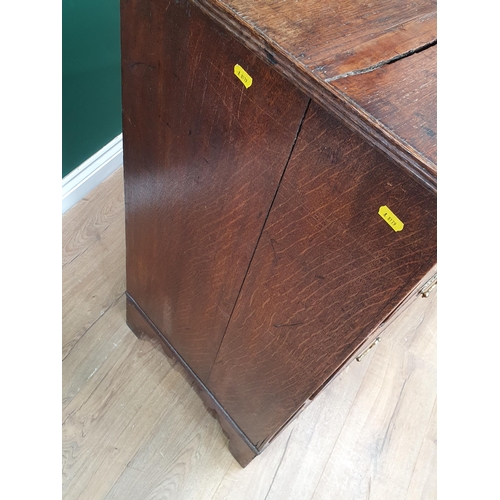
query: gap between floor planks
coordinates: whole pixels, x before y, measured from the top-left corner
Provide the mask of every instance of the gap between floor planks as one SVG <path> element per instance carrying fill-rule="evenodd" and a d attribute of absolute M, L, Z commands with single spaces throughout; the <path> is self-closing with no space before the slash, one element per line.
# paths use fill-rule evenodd
<path fill-rule="evenodd" d="M 227 450 L 227 441 L 216 422 L 207 412 L 179 366 L 165 357 L 160 346 L 146 339 L 137 340 L 125 323 L 124 211 L 122 172 L 121 168 L 63 216 L 63 495 L 64 499 L 147 500 L 159 499 L 192 500 L 352 499 L 433 500 L 436 495 L 436 296 L 419 300 L 384 333 L 383 341 L 359 363 L 354 362 L 315 399 L 264 452 L 245 469 L 241 469 Z"/>

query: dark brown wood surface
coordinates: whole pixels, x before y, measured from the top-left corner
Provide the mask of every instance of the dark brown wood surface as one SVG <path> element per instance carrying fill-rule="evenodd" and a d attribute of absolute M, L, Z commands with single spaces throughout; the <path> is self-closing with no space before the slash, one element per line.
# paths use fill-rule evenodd
<path fill-rule="evenodd" d="M 124 157 L 128 299 L 135 309 L 127 317 L 135 330 L 148 326 L 198 383 L 230 435 L 233 452 L 244 465 L 261 451 L 294 415 L 375 335 L 379 324 L 399 307 L 436 262 L 436 139 L 435 112 L 436 62 L 435 2 L 416 1 L 402 4 L 387 0 L 374 4 L 344 0 L 332 4 L 313 0 L 283 2 L 235 0 L 121 0 Z M 397 233 L 377 213 L 386 204 L 406 225 Z M 233 72 L 238 63 L 254 78 L 247 89 Z"/>
<path fill-rule="evenodd" d="M 437 166 L 437 110 L 436 106 L 437 96 L 437 45 L 409 57 L 401 59 L 391 64 L 384 65 L 375 71 L 351 76 L 330 83 L 354 100 L 363 112 L 378 117 L 382 125 L 397 134 L 406 144 L 407 148 L 417 151 L 428 158 Z"/>
<path fill-rule="evenodd" d="M 123 117 L 127 263 L 127 291 L 174 346 L 196 375 L 204 381 L 208 376 L 292 147 L 309 99 L 254 55 L 221 30 L 189 2 L 163 2 L 159 0 L 123 0 L 121 10 L 122 38 Z M 253 85 L 247 89 L 234 74 L 234 64 L 240 64 L 253 78 Z"/>
<path fill-rule="evenodd" d="M 352 356 L 373 330 L 408 294 L 435 264 L 436 246 L 436 197 L 317 105 L 311 104 L 252 263 L 209 380 L 211 391 L 251 441 L 260 449 L 323 383 Z M 377 213 L 386 204 L 405 224 L 402 231 L 396 232 Z"/>
<path fill-rule="evenodd" d="M 382 108 L 368 114 L 357 101 L 356 96 L 340 90 L 338 85 L 330 85 L 350 75 L 369 72 L 401 58 L 408 58 L 413 66 L 406 79 L 399 82 L 401 86 L 409 85 L 408 91 L 428 83 L 420 72 L 412 70 L 417 67 L 412 54 L 435 44 L 437 39 L 436 1 L 418 0 L 403 3 L 392 0 L 369 2 L 361 0 L 340 0 L 333 2 L 321 2 L 316 0 L 286 1 L 265 0 L 257 2 L 246 0 L 191 0 L 231 32 L 244 44 L 271 64 L 323 107 L 333 112 L 350 127 L 430 189 L 436 191 L 436 165 L 426 148 L 419 147 L 420 130 L 415 130 L 415 136 L 408 134 L 412 129 L 405 129 L 402 137 L 398 128 L 379 126 L 387 121 Z M 406 108 L 400 108 L 399 112 L 406 115 Z M 435 123 L 429 128 L 435 130 Z"/>
<path fill-rule="evenodd" d="M 231 11 L 245 23 L 297 58 L 308 71 L 319 74 L 326 79 L 337 78 L 343 74 L 362 71 L 422 47 L 436 39 L 436 0 L 414 0 L 410 2 L 394 2 L 394 0 L 381 0 L 377 2 L 369 2 L 362 0 L 341 0 L 321 2 L 314 0 L 301 0 L 297 2 L 262 0 L 258 2 L 246 0 L 212 0 L 211 3 L 221 10 L 226 9 Z"/>

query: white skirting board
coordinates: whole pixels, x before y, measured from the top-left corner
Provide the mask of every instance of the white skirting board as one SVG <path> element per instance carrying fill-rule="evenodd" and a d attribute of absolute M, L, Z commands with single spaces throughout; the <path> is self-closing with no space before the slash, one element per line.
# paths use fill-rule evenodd
<path fill-rule="evenodd" d="M 120 134 L 69 174 L 62 179 L 62 212 L 63 214 L 70 208 L 79 201 L 116 170 L 123 164 L 123 149 L 122 134 Z"/>

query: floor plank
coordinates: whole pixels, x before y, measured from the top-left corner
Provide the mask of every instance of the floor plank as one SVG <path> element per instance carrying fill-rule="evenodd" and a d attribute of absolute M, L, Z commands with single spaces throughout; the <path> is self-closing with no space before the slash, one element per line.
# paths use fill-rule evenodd
<path fill-rule="evenodd" d="M 436 418 L 437 404 L 435 403 L 429 420 L 429 424 L 413 471 L 407 494 L 406 499 L 430 499 L 437 498 L 437 480 L 436 476 L 437 462 L 436 452 L 437 442 L 437 423 Z"/>
<path fill-rule="evenodd" d="M 122 169 L 119 169 L 90 195 L 63 215 L 63 246 L 67 248 L 71 242 L 78 242 L 62 255 L 66 257 L 62 272 L 62 302 L 63 360 L 71 350 L 88 330 L 118 299 L 125 292 L 125 240 L 123 195 L 116 194 L 123 191 Z M 91 218 L 94 223 L 90 224 L 85 218 Z M 102 203 L 103 198 L 108 202 Z M 97 205 L 93 207 L 95 199 Z"/>
<path fill-rule="evenodd" d="M 104 499 L 109 500 L 120 500 L 126 498 L 144 498 L 153 499 L 168 498 L 199 499 L 211 497 L 218 483 L 222 479 L 230 465 L 236 463 L 227 448 L 227 440 L 223 435 L 218 423 L 206 411 L 201 401 L 186 379 L 181 367 L 177 365 L 171 376 L 171 392 L 163 395 L 162 404 L 167 409 L 128 464 L 126 469 Z M 207 468 L 207 459 L 212 461 Z"/>
<path fill-rule="evenodd" d="M 86 251 L 93 242 L 99 241 L 101 235 L 109 225 L 118 220 L 123 220 L 123 205 L 124 201 L 123 182 L 123 170 L 120 168 L 100 184 L 88 195 L 64 214 L 62 220 L 62 263 L 63 267 L 77 257 Z"/>
<path fill-rule="evenodd" d="M 62 368 L 62 387 L 63 421 L 80 406 L 90 396 L 97 386 L 107 374 L 122 353 L 122 349 L 137 345 L 130 335 L 130 331 L 125 322 L 125 298 L 124 293 L 111 309 L 97 321 L 64 360 Z"/>
<path fill-rule="evenodd" d="M 117 480 L 144 440 L 150 433 L 156 422 L 167 409 L 163 400 L 163 394 L 172 390 L 170 380 L 167 376 L 171 369 L 159 348 L 148 342 L 135 340 L 134 342 L 121 343 L 117 349 L 121 353 L 91 393 L 80 406 L 67 416 L 63 424 L 64 495 L 68 498 L 86 498 L 90 499 L 103 498 Z"/>
<path fill-rule="evenodd" d="M 345 424 L 312 498 L 316 500 L 326 498 L 333 492 L 350 492 L 345 498 L 402 499 L 407 497 L 409 483 L 425 435 L 436 397 L 435 376 L 435 329 L 430 329 L 429 320 L 435 317 L 435 294 L 432 299 L 421 299 L 416 303 L 411 315 L 405 315 L 397 319 L 386 333 L 370 363 L 369 370 L 355 400 L 350 417 Z"/>
<path fill-rule="evenodd" d="M 63 496 L 65 500 L 154 500 L 158 499 L 193 500 L 296 500 L 350 499 L 431 500 L 436 498 L 436 325 L 437 295 L 416 302 L 387 329 L 381 342 L 360 363 L 352 362 L 246 469 L 241 469 L 227 449 L 227 441 L 218 424 L 208 413 L 179 365 L 165 357 L 160 346 L 147 339 L 137 339 L 125 324 L 124 218 L 122 173 L 121 169 L 63 216 L 63 454 Z"/>

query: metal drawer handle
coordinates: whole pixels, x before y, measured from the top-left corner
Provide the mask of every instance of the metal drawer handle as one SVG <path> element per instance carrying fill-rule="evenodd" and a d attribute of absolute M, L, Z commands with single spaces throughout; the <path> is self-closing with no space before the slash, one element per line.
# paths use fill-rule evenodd
<path fill-rule="evenodd" d="M 356 357 L 356 361 L 360 362 L 363 357 L 377 344 L 380 342 L 381 338 L 379 337 L 377 337 L 373 343 L 364 351 L 358 356 Z"/>
<path fill-rule="evenodd" d="M 421 298 L 425 298 L 429 297 L 430 293 L 437 285 L 437 275 L 434 275 L 423 287 L 420 292 Z"/>

